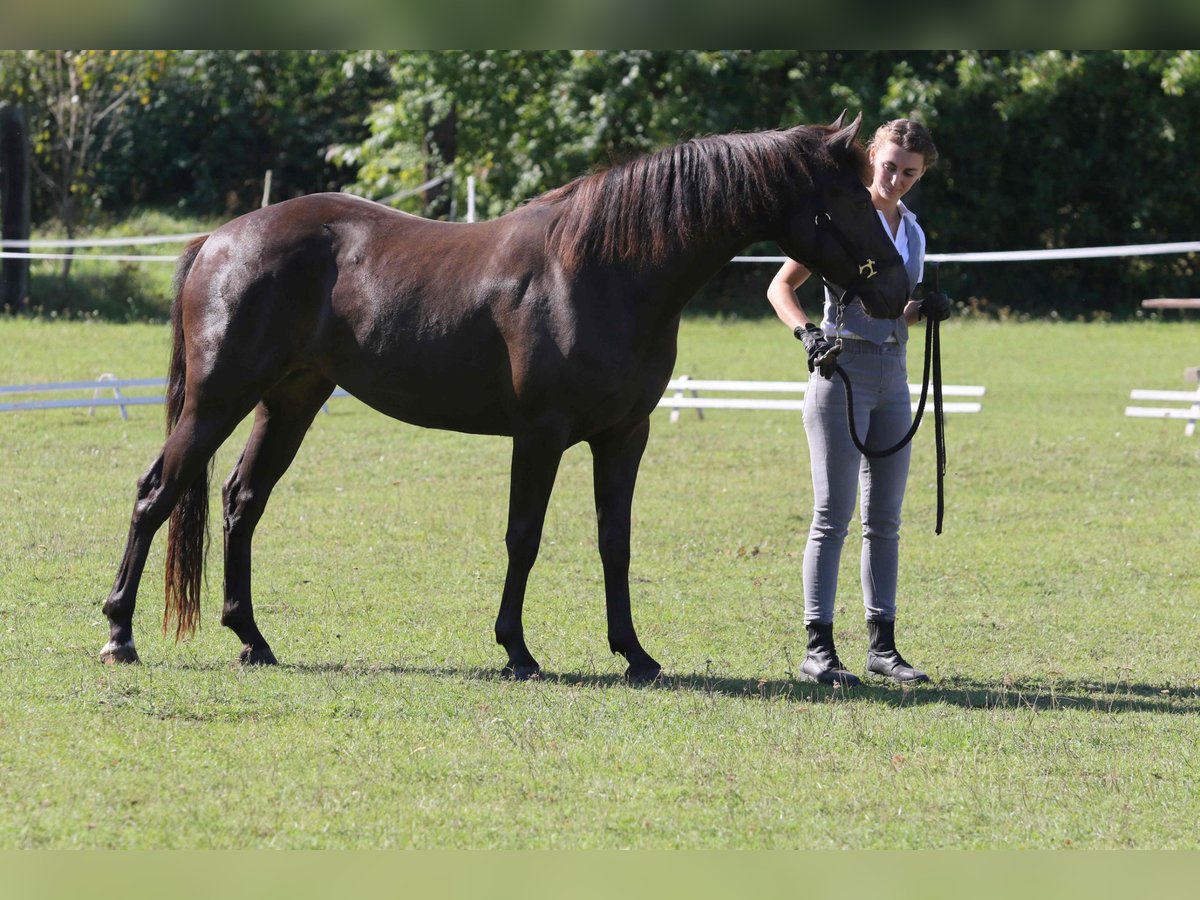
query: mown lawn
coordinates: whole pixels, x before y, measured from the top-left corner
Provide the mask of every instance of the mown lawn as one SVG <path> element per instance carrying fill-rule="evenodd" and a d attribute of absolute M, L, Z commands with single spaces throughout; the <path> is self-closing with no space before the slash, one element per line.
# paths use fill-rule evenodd
<path fill-rule="evenodd" d="M 634 506 L 633 611 L 643 641 L 673 676 L 667 687 L 631 688 L 619 679 L 625 664 L 607 652 L 587 449 L 574 447 L 564 458 L 526 608 L 526 635 L 546 674 L 540 683 L 511 683 L 496 676 L 505 656 L 490 636 L 504 574 L 508 441 L 422 430 L 390 421 L 351 400 L 333 400 L 275 494 L 256 538 L 256 612 L 283 665 L 270 670 L 238 668 L 236 638 L 219 626 L 220 542 L 216 515 L 203 624 L 197 639 L 180 646 L 161 636 L 162 534 L 149 562 L 136 621 L 141 666 L 106 669 L 96 658 L 108 632 L 101 611 L 125 539 L 135 480 L 162 443 L 161 407 L 133 408 L 126 423 L 113 410 L 0 413 L 0 661 L 0 848 L 377 848 L 1197 848 L 1200 589 L 1194 560 L 1198 440 L 1184 437 L 1182 423 L 1125 419 L 1130 387 L 1182 388 L 1182 368 L 1200 363 L 1197 323 L 1065 324 L 950 322 L 943 337 L 947 382 L 987 385 L 982 414 L 950 418 L 946 532 L 935 537 L 931 428 L 918 436 L 906 513 L 900 599 L 902 650 L 934 678 L 913 691 L 880 684 L 841 694 L 794 681 L 804 645 L 800 563 L 812 499 L 799 414 L 709 411 L 673 424 L 658 411 Z M 164 373 L 168 338 L 165 326 L 0 321 L 0 384 Z M 676 372 L 711 378 L 801 378 L 801 349 L 777 323 L 685 320 Z M 866 648 L 853 535 L 845 559 L 836 633 L 843 658 L 858 671 Z M 245 423 L 217 457 L 214 493 L 247 436 Z"/>

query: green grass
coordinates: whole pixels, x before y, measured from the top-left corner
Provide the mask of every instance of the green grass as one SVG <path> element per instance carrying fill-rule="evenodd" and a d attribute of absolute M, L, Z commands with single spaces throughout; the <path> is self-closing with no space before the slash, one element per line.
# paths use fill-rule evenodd
<path fill-rule="evenodd" d="M 1183 424 L 1123 418 L 1130 387 L 1182 387 L 1182 368 L 1199 363 L 1200 325 L 1188 323 L 1071 324 L 952 322 L 943 334 L 947 382 L 987 385 L 982 415 L 949 417 L 946 533 L 935 537 L 931 431 L 918 435 L 904 525 L 899 632 L 906 656 L 933 674 L 933 684 L 910 690 L 873 684 L 843 695 L 793 680 L 803 652 L 800 564 L 811 506 L 807 450 L 798 414 L 708 411 L 673 424 L 656 412 L 635 506 L 632 584 L 639 635 L 674 677 L 669 687 L 631 688 L 620 681 L 624 663 L 607 652 L 587 450 L 573 447 L 561 469 L 526 607 L 527 639 L 546 672 L 543 682 L 515 684 L 496 677 L 505 656 L 490 636 L 503 576 L 509 442 L 412 428 L 340 399 L 321 417 L 275 495 L 256 536 L 256 613 L 283 666 L 265 671 L 236 667 L 237 640 L 219 625 L 219 519 L 200 634 L 181 646 L 161 636 L 162 535 L 151 554 L 135 624 L 143 665 L 112 669 L 96 661 L 108 629 L 100 611 L 123 545 L 136 480 L 162 443 L 161 407 L 133 408 L 126 423 L 112 410 L 0 414 L 0 499 L 6 507 L 0 547 L 0 847 L 989 848 L 1197 848 L 1200 590 L 1194 560 L 1198 440 L 1183 437 Z M 169 337 L 163 326 L 0 321 L 0 383 L 163 374 Z M 777 323 L 685 320 L 676 372 L 709 378 L 800 378 L 801 350 Z M 843 659 L 859 671 L 866 646 L 853 534 L 845 556 L 836 632 Z M 225 478 L 247 434 L 245 423 L 217 457 L 215 483 Z"/>

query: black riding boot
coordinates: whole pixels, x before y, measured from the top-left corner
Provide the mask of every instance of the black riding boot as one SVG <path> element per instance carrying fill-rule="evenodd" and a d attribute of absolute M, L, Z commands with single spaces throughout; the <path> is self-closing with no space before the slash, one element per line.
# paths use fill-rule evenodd
<path fill-rule="evenodd" d="M 836 653 L 833 637 L 833 627 L 831 623 L 812 622 L 806 626 L 808 637 L 807 654 L 800 668 L 799 676 L 801 680 L 846 687 L 855 687 L 861 682 L 857 677 L 845 670 Z"/>
<path fill-rule="evenodd" d="M 925 682 L 929 680 L 927 674 L 914 668 L 904 660 L 895 647 L 895 622 L 887 620 L 867 620 L 870 644 L 867 657 L 866 671 L 904 683 Z"/>

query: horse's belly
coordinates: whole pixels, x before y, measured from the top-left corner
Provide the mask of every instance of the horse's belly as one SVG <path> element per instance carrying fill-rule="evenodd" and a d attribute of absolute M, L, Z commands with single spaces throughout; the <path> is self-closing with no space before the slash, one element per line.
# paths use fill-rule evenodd
<path fill-rule="evenodd" d="M 346 391 L 372 408 L 395 419 L 423 427 L 480 434 L 511 435 L 512 429 L 498 393 L 481 386 L 475 390 L 456 389 L 452 390 L 440 389 L 436 382 L 419 387 L 404 387 L 348 378 L 336 379 Z"/>

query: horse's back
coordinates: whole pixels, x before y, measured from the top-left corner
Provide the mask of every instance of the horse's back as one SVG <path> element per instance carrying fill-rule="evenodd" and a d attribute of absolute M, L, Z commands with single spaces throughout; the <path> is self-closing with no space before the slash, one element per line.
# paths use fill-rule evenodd
<path fill-rule="evenodd" d="M 198 255 L 185 287 L 185 328 L 196 337 L 198 367 L 205 372 L 219 368 L 257 384 L 289 369 L 312 367 L 384 413 L 418 424 L 475 432 L 510 433 L 513 387 L 510 337 L 503 330 L 530 295 L 544 296 L 545 257 L 539 234 L 522 234 L 521 215 L 478 225 L 439 222 L 409 215 L 348 194 L 316 194 L 282 202 L 237 218 L 213 232 Z"/>

